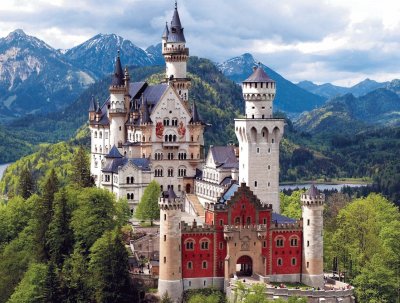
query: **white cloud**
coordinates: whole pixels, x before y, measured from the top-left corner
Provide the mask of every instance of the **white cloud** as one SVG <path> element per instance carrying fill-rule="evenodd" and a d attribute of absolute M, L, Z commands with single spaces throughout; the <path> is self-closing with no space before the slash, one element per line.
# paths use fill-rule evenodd
<path fill-rule="evenodd" d="M 384 0 L 334 0 L 307 0 L 303 1 L 287 0 L 278 1 L 268 0 L 261 1 L 257 0 L 180 0 L 178 3 L 181 20 L 185 28 L 186 37 L 192 54 L 220 61 L 248 52 L 289 79 L 296 81 L 307 79 L 318 82 L 350 83 L 367 76 L 379 80 L 388 80 L 400 76 L 398 72 L 400 68 L 398 51 L 400 44 L 400 1 Z M 169 0 L 91 0 L 74 1 L 62 0 L 9 0 L 2 4 L 0 12 L 0 36 L 5 36 L 14 29 L 21 28 L 31 35 L 37 36 L 55 48 L 70 48 L 84 41 L 98 33 L 116 33 L 144 48 L 159 42 L 166 21 L 170 21 L 173 10 L 173 2 Z"/>

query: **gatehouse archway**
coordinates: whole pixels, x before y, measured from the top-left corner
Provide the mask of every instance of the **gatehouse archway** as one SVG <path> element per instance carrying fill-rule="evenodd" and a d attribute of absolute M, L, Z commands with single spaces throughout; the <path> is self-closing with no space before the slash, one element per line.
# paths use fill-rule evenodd
<path fill-rule="evenodd" d="M 253 262 L 250 256 L 245 255 L 240 257 L 239 257 L 236 263 L 236 275 L 239 276 L 252 276 L 253 272 Z"/>

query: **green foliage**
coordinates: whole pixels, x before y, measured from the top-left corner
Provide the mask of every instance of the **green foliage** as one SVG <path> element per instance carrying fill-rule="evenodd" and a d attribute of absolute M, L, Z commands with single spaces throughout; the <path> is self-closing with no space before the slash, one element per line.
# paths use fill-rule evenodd
<path fill-rule="evenodd" d="M 29 167 L 25 166 L 22 170 L 19 177 L 19 191 L 21 196 L 25 199 L 29 198 L 34 192 L 35 190 L 35 183 L 33 179 L 32 173 Z"/>
<path fill-rule="evenodd" d="M 73 165 L 71 178 L 72 183 L 77 186 L 82 188 L 86 187 L 90 187 L 94 185 L 91 179 L 90 170 L 90 166 L 89 157 L 87 153 L 82 146 L 78 146 L 80 147 L 75 151 L 73 159 Z"/>
<path fill-rule="evenodd" d="M 169 295 L 168 292 L 165 292 L 162 296 L 160 302 L 161 303 L 173 303 L 173 301 Z"/>
<path fill-rule="evenodd" d="M 326 231 L 324 235 L 326 264 L 332 264 L 334 256 L 338 258 L 340 271 L 346 271 L 356 288 L 357 295 L 362 302 L 395 302 L 399 288 L 398 271 L 400 260 L 400 251 L 398 242 L 400 222 L 400 213 L 397 207 L 380 195 L 372 194 L 365 198 L 356 199 L 340 210 L 335 223 L 336 229 Z"/>
<path fill-rule="evenodd" d="M 77 198 L 78 208 L 73 211 L 71 225 L 73 229 L 75 238 L 76 241 L 82 243 L 88 250 L 105 231 L 114 229 L 114 216 L 116 212 L 114 206 L 115 196 L 107 190 L 103 190 L 96 188 L 83 188 L 80 192 Z"/>
<path fill-rule="evenodd" d="M 202 288 L 198 289 L 193 289 L 185 290 L 183 296 L 183 302 L 186 303 L 195 303 L 199 302 L 210 303 L 226 303 L 226 297 L 224 293 L 219 290 L 215 288 Z"/>
<path fill-rule="evenodd" d="M 160 185 L 156 182 L 158 181 L 152 180 L 146 188 L 138 205 L 135 212 L 135 217 L 141 220 L 149 220 L 153 223 L 153 220 L 159 219 L 160 212 L 159 211 L 158 200 L 160 196 Z"/>
<path fill-rule="evenodd" d="M 302 190 L 296 190 L 298 191 L 293 191 L 291 195 L 289 196 L 281 192 L 280 195 L 281 214 L 290 218 L 300 219 L 302 217 L 301 200 L 300 201 L 301 195 L 305 192 Z"/>
<path fill-rule="evenodd" d="M 46 280 L 48 269 L 46 265 L 41 263 L 32 263 L 15 291 L 7 302 L 10 303 L 32 303 L 47 302 L 44 292 L 45 288 Z"/>
<path fill-rule="evenodd" d="M 89 271 L 91 275 L 91 283 L 95 292 L 95 297 L 97 302 L 129 302 L 129 284 L 128 261 L 128 254 L 126 248 L 122 242 L 119 234 L 114 231 L 106 231 L 93 245 L 90 250 L 90 254 Z"/>

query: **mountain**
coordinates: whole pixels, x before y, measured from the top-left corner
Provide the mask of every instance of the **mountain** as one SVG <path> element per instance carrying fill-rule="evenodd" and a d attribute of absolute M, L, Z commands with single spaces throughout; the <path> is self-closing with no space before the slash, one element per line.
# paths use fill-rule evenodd
<path fill-rule="evenodd" d="M 311 110 L 325 103 L 325 98 L 311 93 L 306 90 L 299 87 L 283 77 L 275 71 L 264 65 L 262 65 L 265 71 L 277 84 L 277 91 L 274 103 L 275 110 L 279 110 L 287 112 L 288 114 L 297 115 L 304 111 Z M 222 63 L 218 64 L 218 68 L 222 71 L 224 75 L 237 83 L 239 83 L 246 79 L 252 72 L 253 67 L 258 64 L 251 54 L 247 53 L 240 56 L 232 58 Z"/>
<path fill-rule="evenodd" d="M 301 130 L 314 133 L 329 132 L 344 133 L 354 133 L 364 128 L 382 126 L 396 126 L 400 125 L 400 97 L 392 91 L 385 88 L 380 88 L 360 97 L 356 97 L 352 94 L 348 94 L 334 98 L 321 107 L 310 112 L 302 115 L 294 125 Z"/>
<path fill-rule="evenodd" d="M 165 60 L 163 55 L 162 54 L 162 44 L 161 43 L 154 45 L 150 46 L 145 50 L 150 59 L 153 63 L 153 65 L 160 65 L 165 66 Z"/>
<path fill-rule="evenodd" d="M 62 54 L 42 41 L 34 37 L 26 35 L 22 30 L 17 30 L 12 32 L 6 37 L 0 39 L 0 115 L 2 122 L 11 117 L 17 117 L 30 113 L 51 112 L 73 102 L 83 89 L 95 81 L 87 73 L 75 67 L 64 58 Z"/>
<path fill-rule="evenodd" d="M 329 99 L 349 93 L 350 93 L 357 97 L 365 95 L 370 92 L 379 88 L 384 88 L 388 86 L 390 82 L 377 82 L 368 78 L 351 87 L 347 87 L 337 86 L 330 83 L 327 83 L 319 85 L 314 83 L 310 81 L 302 81 L 297 84 L 300 88 L 304 89 L 312 93 Z"/>
<path fill-rule="evenodd" d="M 120 51 L 121 60 L 125 65 L 134 66 L 146 66 L 159 64 L 160 59 L 156 54 L 153 48 L 149 48 L 153 53 L 148 53 L 135 45 L 132 42 L 114 34 L 99 34 L 79 45 L 68 50 L 65 55 L 68 60 L 75 65 L 93 74 L 97 78 L 101 78 L 113 72 L 115 60 L 118 51 Z"/>

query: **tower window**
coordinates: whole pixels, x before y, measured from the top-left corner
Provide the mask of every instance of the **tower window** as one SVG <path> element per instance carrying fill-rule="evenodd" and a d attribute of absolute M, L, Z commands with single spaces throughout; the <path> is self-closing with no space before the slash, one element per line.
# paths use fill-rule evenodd
<path fill-rule="evenodd" d="M 164 235 L 164 241 L 166 241 L 166 235 Z"/>
<path fill-rule="evenodd" d="M 309 268 L 309 262 L 307 262 L 306 265 L 307 268 Z"/>
<path fill-rule="evenodd" d="M 263 241 L 263 248 L 266 248 L 266 241 Z"/>
<path fill-rule="evenodd" d="M 310 219 L 307 219 L 307 224 L 309 227 L 310 223 Z"/>
<path fill-rule="evenodd" d="M 298 247 L 298 240 L 295 236 L 295 238 L 291 238 L 290 242 L 290 246 L 296 247 L 297 245 Z"/>
<path fill-rule="evenodd" d="M 256 151 L 258 152 L 256 153 L 260 153 L 260 148 L 257 147 Z"/>
<path fill-rule="evenodd" d="M 164 257 L 163 260 L 164 263 L 166 263 L 166 257 Z"/>
<path fill-rule="evenodd" d="M 254 187 L 257 187 L 258 183 L 257 185 L 257 181 L 254 181 Z"/>
<path fill-rule="evenodd" d="M 296 258 L 292 258 L 291 261 L 292 266 L 295 266 L 297 262 L 295 261 L 297 261 Z"/>
<path fill-rule="evenodd" d="M 201 249 L 204 250 L 208 250 L 209 248 L 209 242 L 207 241 L 202 241 L 201 244 Z"/>
<path fill-rule="evenodd" d="M 207 269 L 207 261 L 203 261 L 202 263 L 202 267 L 203 269 Z"/>
<path fill-rule="evenodd" d="M 307 241 L 307 247 L 309 247 L 310 243 L 311 242 Z"/>
<path fill-rule="evenodd" d="M 276 247 L 283 247 L 284 245 L 284 239 L 282 238 L 278 238 L 276 241 Z"/>
<path fill-rule="evenodd" d="M 190 240 L 186 242 L 186 250 L 193 250 L 194 248 L 194 241 Z"/>
<path fill-rule="evenodd" d="M 278 266 L 282 266 L 283 265 L 283 261 L 282 258 L 278 258 L 277 260 L 277 264 Z"/>
<path fill-rule="evenodd" d="M 193 264 L 190 260 L 187 264 L 187 269 L 192 269 L 193 268 Z"/>

